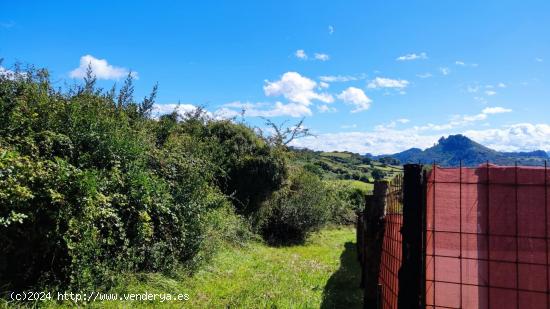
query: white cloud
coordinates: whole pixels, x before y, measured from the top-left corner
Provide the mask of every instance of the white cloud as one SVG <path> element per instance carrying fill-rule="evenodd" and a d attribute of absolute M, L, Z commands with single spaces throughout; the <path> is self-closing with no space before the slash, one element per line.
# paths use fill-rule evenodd
<path fill-rule="evenodd" d="M 402 119 L 393 120 L 390 122 L 386 124 L 382 124 L 375 126 L 375 131 L 386 131 L 386 130 L 395 128 L 399 125 L 397 124 L 405 124 L 409 122 L 410 121 L 409 119 L 401 118 Z"/>
<path fill-rule="evenodd" d="M 104 59 L 98 59 L 91 55 L 85 55 L 80 58 L 80 63 L 79 67 L 73 70 L 69 74 L 71 78 L 81 78 L 85 77 L 89 65 L 91 66 L 93 73 L 97 79 L 112 80 L 116 80 L 124 78 L 128 75 L 129 71 L 128 69 L 122 67 L 118 67 L 111 65 Z M 137 79 L 138 77 L 137 72 L 132 72 L 132 76 Z"/>
<path fill-rule="evenodd" d="M 379 88 L 397 88 L 402 89 L 407 87 L 409 83 L 407 80 L 401 80 L 386 78 L 376 77 L 375 79 L 369 82 L 367 87 L 372 89 Z"/>
<path fill-rule="evenodd" d="M 427 73 L 417 74 L 416 76 L 420 78 L 424 78 L 423 79 L 432 77 L 432 74 L 428 72 Z"/>
<path fill-rule="evenodd" d="M 197 109 L 197 106 L 196 106 L 192 104 L 176 104 L 170 103 L 168 104 L 154 104 L 152 112 L 152 117 L 156 119 L 157 119 L 162 115 L 169 114 L 175 111 L 177 112 L 179 116 L 184 117 L 186 113 L 191 112 Z M 211 115 L 211 114 L 207 112 L 207 114 Z"/>
<path fill-rule="evenodd" d="M 330 85 L 327 83 L 322 81 L 320 82 L 319 83 L 319 88 L 323 88 L 324 89 L 329 88 Z"/>
<path fill-rule="evenodd" d="M 329 34 L 333 35 L 332 34 L 334 33 L 334 27 L 331 25 L 329 25 L 328 28 Z"/>
<path fill-rule="evenodd" d="M 329 112 L 335 112 L 337 111 L 336 108 L 328 106 L 327 104 L 325 104 L 317 106 L 318 111 L 322 113 Z"/>
<path fill-rule="evenodd" d="M 290 145 L 298 147 L 304 147 L 315 150 L 324 151 L 332 151 L 336 150 L 343 151 L 350 151 L 358 153 L 389 154 L 399 152 L 414 147 L 426 148 L 433 145 L 438 139 L 440 135 L 421 135 L 412 130 L 387 130 L 382 135 L 380 131 L 346 132 L 342 132 L 322 134 L 298 139 L 293 141 Z"/>
<path fill-rule="evenodd" d="M 464 132 L 465 135 L 482 144 L 494 149 L 501 151 L 530 151 L 542 149 L 546 151 L 550 151 L 550 125 L 544 124 L 519 123 L 500 128 L 481 130 L 472 130 Z"/>
<path fill-rule="evenodd" d="M 306 137 L 295 140 L 292 145 L 298 147 L 305 147 L 316 150 L 325 151 L 350 151 L 358 153 L 387 154 L 395 153 L 415 147 L 424 149 L 433 146 L 441 136 L 446 134 L 423 134 L 413 128 L 409 128 L 398 130 L 389 128 L 383 131 L 341 132 L 321 134 L 316 137 Z M 550 151 L 550 124 L 541 124 L 519 123 L 498 128 L 477 130 L 455 131 L 448 134 L 456 134 L 460 133 L 490 148 L 502 151 L 531 151 L 540 149 Z"/>
<path fill-rule="evenodd" d="M 337 98 L 345 102 L 346 103 L 351 104 L 355 106 L 355 110 L 352 110 L 353 113 L 362 111 L 368 109 L 372 100 L 366 96 L 362 89 L 353 87 L 349 87 L 338 95 Z"/>
<path fill-rule="evenodd" d="M 493 90 L 488 90 L 484 92 L 486 93 L 485 94 L 489 96 L 493 96 L 497 94 L 497 92 Z"/>
<path fill-rule="evenodd" d="M 483 115 L 484 114 L 495 114 L 512 112 L 512 110 L 510 109 L 505 108 L 501 107 L 488 107 L 482 110 Z"/>
<path fill-rule="evenodd" d="M 501 82 L 500 83 L 499 82 L 497 86 L 500 88 L 506 88 L 507 87 L 506 84 L 505 84 Z"/>
<path fill-rule="evenodd" d="M 306 77 L 301 76 L 298 72 L 285 72 L 280 80 L 272 82 L 266 81 L 264 88 L 264 92 L 266 96 L 282 96 L 294 103 L 302 104 L 306 106 L 310 105 L 312 100 L 317 100 L 326 103 L 330 103 L 334 101 L 334 99 L 330 94 L 324 93 L 318 93 L 313 90 L 318 86 L 316 82 Z"/>
<path fill-rule="evenodd" d="M 425 125 L 421 126 L 416 126 L 412 128 L 418 131 L 443 131 L 468 126 L 476 122 L 482 121 L 487 119 L 489 115 L 511 112 L 513 110 L 507 108 L 499 107 L 487 107 L 477 114 L 473 115 L 456 115 L 452 116 L 449 122 L 444 124 L 435 124 L 429 123 Z"/>
<path fill-rule="evenodd" d="M 455 60 L 455 65 L 465 67 L 478 67 L 478 64 L 474 63 L 467 63 L 461 60 L 457 60 L 456 62 Z"/>
<path fill-rule="evenodd" d="M 352 75 L 333 75 L 321 76 L 318 78 L 322 81 L 327 82 L 346 82 L 360 80 L 364 79 L 368 76 L 367 75 L 363 73 L 354 76 Z"/>
<path fill-rule="evenodd" d="M 330 59 L 329 55 L 322 53 L 315 53 L 314 55 L 315 59 L 322 61 L 328 61 Z"/>
<path fill-rule="evenodd" d="M 308 59 L 308 56 L 307 55 L 303 49 L 300 49 L 295 52 L 295 56 L 299 59 L 306 60 Z"/>
<path fill-rule="evenodd" d="M 15 80 L 19 78 L 23 78 L 27 77 L 27 72 L 16 72 L 12 70 L 4 68 L 5 67 L 0 66 L 0 77 L 3 77 L 9 80 Z"/>
<path fill-rule="evenodd" d="M 397 58 L 395 59 L 398 61 L 409 61 L 421 59 L 428 59 L 428 57 L 426 53 L 424 52 L 418 54 L 414 53 L 404 55 Z"/>
<path fill-rule="evenodd" d="M 439 69 L 441 73 L 442 74 L 446 76 L 446 75 L 450 74 L 450 69 L 446 67 L 440 67 Z"/>
<path fill-rule="evenodd" d="M 543 59 L 541 58 L 535 58 L 535 61 L 538 62 L 543 62 Z"/>
<path fill-rule="evenodd" d="M 245 113 L 245 116 L 252 117 L 276 117 L 281 116 L 300 117 L 313 115 L 310 108 L 302 104 L 294 103 L 289 103 L 285 104 L 281 102 L 276 102 L 273 106 L 269 103 L 259 102 L 260 103 L 240 102 L 238 101 L 225 104 L 214 113 L 217 116 L 221 118 L 231 118 L 240 115 L 244 109 Z"/>
<path fill-rule="evenodd" d="M 357 128 L 357 124 L 352 124 L 350 125 L 341 125 L 341 128 L 346 129 L 348 129 Z"/>

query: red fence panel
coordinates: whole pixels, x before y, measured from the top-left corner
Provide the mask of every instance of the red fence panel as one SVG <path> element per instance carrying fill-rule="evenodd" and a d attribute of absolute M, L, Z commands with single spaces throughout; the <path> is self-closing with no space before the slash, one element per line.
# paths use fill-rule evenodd
<path fill-rule="evenodd" d="M 448 168 L 434 167 L 428 177 L 426 197 L 426 308 L 457 308 L 490 309 L 525 308 L 550 309 L 549 225 L 550 199 L 547 192 L 550 178 L 547 168 L 494 166 L 489 164 L 476 168 Z"/>
<path fill-rule="evenodd" d="M 402 264 L 402 240 L 401 229 L 403 225 L 402 202 L 403 191 L 402 190 L 403 180 L 402 175 L 397 175 L 389 184 L 386 196 L 384 223 L 384 232 L 381 255 L 381 259 L 379 279 L 379 283 L 381 286 L 380 302 L 383 309 L 398 308 L 399 279 L 398 274 Z"/>

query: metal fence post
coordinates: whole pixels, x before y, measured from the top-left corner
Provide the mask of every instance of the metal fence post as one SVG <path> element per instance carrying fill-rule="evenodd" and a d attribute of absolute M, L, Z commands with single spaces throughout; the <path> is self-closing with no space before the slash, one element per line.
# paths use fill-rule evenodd
<path fill-rule="evenodd" d="M 424 166 L 417 164 L 408 164 L 404 166 L 403 193 L 403 226 L 401 231 L 402 235 L 402 266 L 399 272 L 399 285 L 398 308 L 421 308 L 421 301 L 425 292 L 421 289 L 424 285 L 424 280 L 422 263 L 424 259 L 422 246 L 423 238 L 423 221 L 425 208 L 423 204 L 424 199 L 422 170 Z"/>
<path fill-rule="evenodd" d="M 379 292 L 378 279 L 380 271 L 381 256 L 384 233 L 384 228 L 383 219 L 386 206 L 386 197 L 388 189 L 388 182 L 384 181 L 375 181 L 373 195 L 370 199 L 368 206 L 365 210 L 364 222 L 365 224 L 365 234 L 363 239 L 364 245 L 363 255 L 364 259 L 363 265 L 364 275 L 364 308 L 378 308 L 379 296 Z"/>

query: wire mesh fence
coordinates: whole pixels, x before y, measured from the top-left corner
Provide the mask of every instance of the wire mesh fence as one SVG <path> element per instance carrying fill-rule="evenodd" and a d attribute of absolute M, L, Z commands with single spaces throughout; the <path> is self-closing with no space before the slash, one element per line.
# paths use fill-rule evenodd
<path fill-rule="evenodd" d="M 382 246 L 380 272 L 379 276 L 380 292 L 380 303 L 382 308 L 397 308 L 398 303 L 399 285 L 398 273 L 402 262 L 402 239 L 401 230 L 403 223 L 403 177 L 399 173 L 388 185 L 387 192 L 385 196 L 385 201 L 384 232 Z"/>
<path fill-rule="evenodd" d="M 535 308 L 546 309 L 550 308 L 549 242 L 548 191 L 549 176 L 547 167 L 496 166 L 488 164 L 475 168 L 442 168 L 434 165 L 428 176 L 426 196 L 426 237 L 425 300 L 427 308 Z"/>
<path fill-rule="evenodd" d="M 544 167 L 508 166 L 498 166 L 487 163 L 476 167 L 465 167 L 445 168 L 433 165 L 429 171 L 422 173 L 422 165 L 406 166 L 404 176 L 397 176 L 381 190 L 375 190 L 370 207 L 375 210 L 370 216 L 362 216 L 363 223 L 371 221 L 371 225 L 363 225 L 362 240 L 368 250 L 363 252 L 363 268 L 375 274 L 376 303 L 370 302 L 368 308 L 514 309 L 523 308 L 550 309 L 550 198 L 548 194 L 550 175 L 546 162 Z M 375 223 L 379 216 L 382 228 L 377 228 Z M 384 205 L 380 212 L 375 212 L 379 204 Z M 377 202 L 377 193 L 381 202 Z"/>

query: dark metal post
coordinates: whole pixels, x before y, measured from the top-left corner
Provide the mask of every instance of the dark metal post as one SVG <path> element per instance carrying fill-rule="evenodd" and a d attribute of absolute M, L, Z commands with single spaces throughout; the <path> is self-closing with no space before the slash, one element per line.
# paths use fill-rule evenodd
<path fill-rule="evenodd" d="M 363 241 L 365 245 L 363 251 L 364 263 L 363 261 L 364 283 L 364 308 L 377 308 L 379 299 L 378 279 L 380 272 L 381 257 L 382 251 L 382 246 L 384 235 L 384 212 L 386 208 L 386 197 L 388 190 L 388 182 L 384 181 L 376 181 L 374 184 L 374 191 L 369 203 L 365 210 L 364 223 L 365 232 Z"/>
<path fill-rule="evenodd" d="M 403 240 L 402 247 L 402 266 L 399 272 L 399 285 L 398 308 L 421 308 L 422 295 L 426 292 L 422 290 L 424 280 L 422 263 L 423 259 L 422 239 L 423 233 L 423 224 L 422 219 L 424 216 L 423 212 L 425 208 L 423 204 L 423 188 L 422 165 L 414 164 L 409 164 L 404 166 L 403 192 L 403 226 L 401 231 Z"/>

